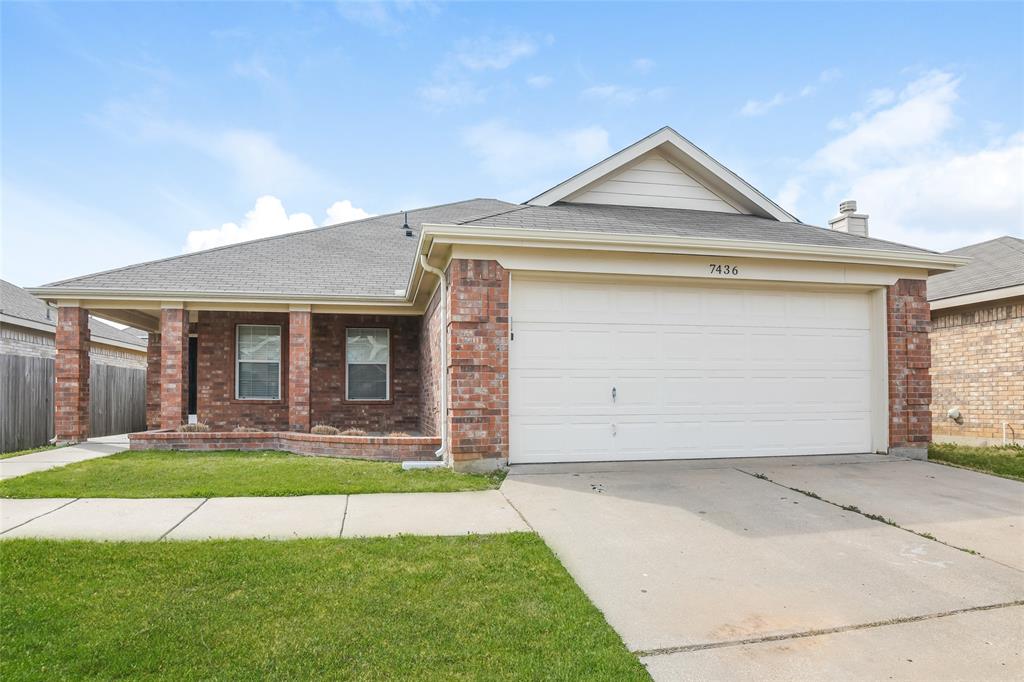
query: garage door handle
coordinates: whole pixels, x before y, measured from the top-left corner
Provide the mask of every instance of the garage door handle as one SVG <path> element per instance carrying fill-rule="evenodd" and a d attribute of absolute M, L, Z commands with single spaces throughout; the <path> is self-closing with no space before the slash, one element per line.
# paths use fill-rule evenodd
<path fill-rule="evenodd" d="M 611 394 L 613 402 L 615 402 L 617 393 L 617 389 L 613 385 L 612 389 Z"/>

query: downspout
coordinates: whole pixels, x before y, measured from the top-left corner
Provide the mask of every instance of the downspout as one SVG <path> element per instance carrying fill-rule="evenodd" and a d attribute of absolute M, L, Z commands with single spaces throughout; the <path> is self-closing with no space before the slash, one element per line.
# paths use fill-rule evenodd
<path fill-rule="evenodd" d="M 440 315 L 439 346 L 441 369 L 441 374 L 439 382 L 439 408 L 441 444 L 435 455 L 446 464 L 448 464 L 448 426 L 447 403 L 447 335 L 447 284 L 446 277 L 443 271 L 429 264 L 425 255 L 420 254 L 420 265 L 425 271 L 435 275 L 439 280 L 439 301 Z"/>

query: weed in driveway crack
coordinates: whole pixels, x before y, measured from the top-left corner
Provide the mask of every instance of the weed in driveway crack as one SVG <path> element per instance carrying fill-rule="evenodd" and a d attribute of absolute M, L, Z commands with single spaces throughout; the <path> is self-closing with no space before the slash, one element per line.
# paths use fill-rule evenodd
<path fill-rule="evenodd" d="M 866 512 L 854 505 L 843 505 L 824 498 L 813 492 L 789 486 L 778 482 L 759 472 L 750 472 L 736 468 L 737 471 L 787 489 L 821 501 L 844 510 L 855 513 L 871 520 L 889 525 L 918 536 L 947 546 L 972 555 L 983 556 L 975 550 L 954 545 L 939 539 L 927 532 L 921 532 L 900 525 L 892 519 L 876 514 Z"/>

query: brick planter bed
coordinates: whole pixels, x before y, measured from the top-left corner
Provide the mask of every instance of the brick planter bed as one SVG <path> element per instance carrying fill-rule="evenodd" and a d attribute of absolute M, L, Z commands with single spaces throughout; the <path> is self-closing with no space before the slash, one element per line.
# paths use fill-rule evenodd
<path fill-rule="evenodd" d="M 298 454 L 345 458 L 356 458 L 396 462 L 412 460 L 427 461 L 436 461 L 435 451 L 440 447 L 440 438 L 415 436 L 334 436 L 287 432 L 182 432 L 159 430 L 129 434 L 130 450 L 171 450 L 194 451 L 239 450 L 279 450 Z"/>

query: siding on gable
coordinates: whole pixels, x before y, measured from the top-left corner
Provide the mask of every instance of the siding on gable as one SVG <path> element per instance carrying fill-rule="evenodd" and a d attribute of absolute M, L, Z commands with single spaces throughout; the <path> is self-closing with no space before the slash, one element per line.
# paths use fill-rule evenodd
<path fill-rule="evenodd" d="M 687 173 L 658 154 L 648 154 L 627 167 L 586 189 L 581 193 L 568 199 L 572 203 L 583 203 L 701 210 L 736 214 L 742 212 L 713 192 Z"/>

